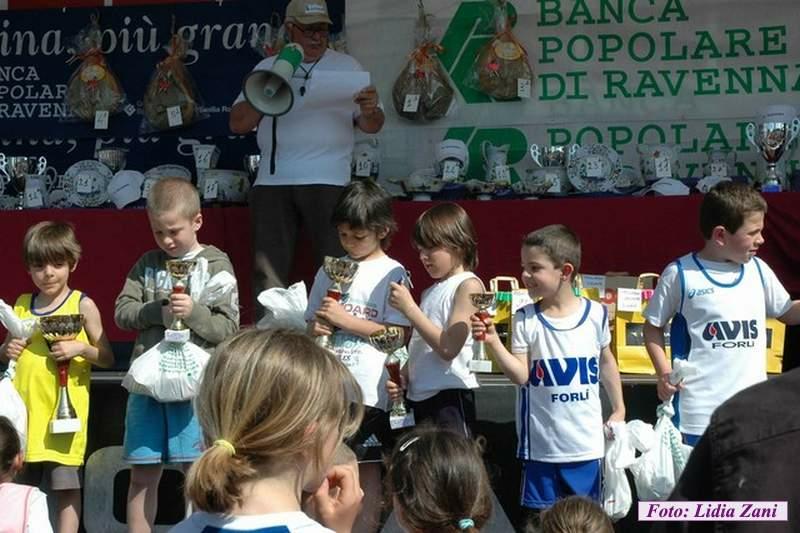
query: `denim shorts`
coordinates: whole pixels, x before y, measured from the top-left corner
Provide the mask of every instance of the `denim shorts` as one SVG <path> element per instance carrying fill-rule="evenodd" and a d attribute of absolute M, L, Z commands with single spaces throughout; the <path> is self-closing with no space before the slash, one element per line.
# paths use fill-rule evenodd
<path fill-rule="evenodd" d="M 582 461 L 558 463 L 548 463 L 537 461 L 523 461 L 521 496 L 521 506 L 536 509 L 543 509 L 551 506 L 559 499 L 573 495 L 584 496 L 599 502 L 601 485 L 601 459 Z"/>
<path fill-rule="evenodd" d="M 190 463 L 197 459 L 202 453 L 203 449 L 202 433 L 195 415 L 191 401 L 163 403 L 144 395 L 130 394 L 128 398 L 125 424 L 124 447 L 125 460 L 131 464 Z"/>

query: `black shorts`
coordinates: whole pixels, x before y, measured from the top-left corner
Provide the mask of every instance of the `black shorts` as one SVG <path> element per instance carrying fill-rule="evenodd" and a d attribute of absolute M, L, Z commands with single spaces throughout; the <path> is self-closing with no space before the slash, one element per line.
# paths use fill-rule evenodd
<path fill-rule="evenodd" d="M 473 389 L 448 389 L 440 392 L 428 399 L 416 402 L 407 400 L 409 407 L 413 409 L 416 424 L 421 425 L 426 423 L 461 434 L 468 438 L 472 437 L 472 429 L 476 420 L 475 396 Z"/>
<path fill-rule="evenodd" d="M 388 413 L 376 407 L 364 406 L 364 417 L 357 432 L 345 442 L 355 453 L 359 463 L 383 462 L 383 454 L 391 452 L 394 442 L 394 438 L 390 429 Z"/>

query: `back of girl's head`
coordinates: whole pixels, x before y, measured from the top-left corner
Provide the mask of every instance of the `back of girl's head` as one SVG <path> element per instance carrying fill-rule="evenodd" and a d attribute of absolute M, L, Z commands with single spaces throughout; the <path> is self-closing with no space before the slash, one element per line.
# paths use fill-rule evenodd
<path fill-rule="evenodd" d="M 471 220 L 465 210 L 456 203 L 441 203 L 427 210 L 417 219 L 412 238 L 412 243 L 418 248 L 432 248 L 443 247 L 461 256 L 465 270 L 473 271 L 477 268 L 478 262 L 477 237 Z"/>
<path fill-rule="evenodd" d="M 346 224 L 355 229 L 365 229 L 379 233 L 386 230 L 387 234 L 381 241 L 382 248 L 387 249 L 397 228 L 392 209 L 392 198 L 382 187 L 370 180 L 357 180 L 349 183 L 342 192 L 337 202 L 330 222 L 335 226 Z"/>
<path fill-rule="evenodd" d="M 579 272 L 581 261 L 581 243 L 577 235 L 568 227 L 562 224 L 553 224 L 541 228 L 528 234 L 523 241 L 523 246 L 540 248 L 556 267 L 562 267 L 567 262 L 574 266 L 573 277 Z"/>
<path fill-rule="evenodd" d="M 348 370 L 328 351 L 318 346 L 305 334 L 282 329 L 262 330 L 250 329 L 241 331 L 220 345 L 209 361 L 195 403 L 196 412 L 203 432 L 207 449 L 189 472 L 186 485 L 187 496 L 199 509 L 211 512 L 226 513 L 242 501 L 241 484 L 258 478 L 271 470 L 279 470 L 291 464 L 308 464 L 318 470 L 324 468 L 323 447 L 332 435 L 349 436 L 357 429 L 362 412 L 350 409 L 350 400 L 360 405 L 360 390 Z"/>
<path fill-rule="evenodd" d="M 571 496 L 557 501 L 553 506 L 541 513 L 540 518 L 540 527 L 537 533 L 613 533 L 614 529 L 611 521 L 602 508 L 595 502 L 587 498 L 578 496 Z"/>
<path fill-rule="evenodd" d="M 13 467 L 14 462 L 21 449 L 21 442 L 18 434 L 10 419 L 4 416 L 0 416 L 0 480 L 11 472 Z"/>
<path fill-rule="evenodd" d="M 428 427 L 420 427 L 411 432 L 399 441 L 392 454 L 387 477 L 387 487 L 395 504 L 398 518 L 408 530 L 420 533 L 439 532 L 479 531 L 490 518 L 492 511 L 491 488 L 478 444 L 454 432 Z"/>
<path fill-rule="evenodd" d="M 70 224 L 59 221 L 42 221 L 29 228 L 23 240 L 23 260 L 26 267 L 30 268 L 34 266 L 66 264 L 73 268 L 81 257 L 81 247 Z"/>

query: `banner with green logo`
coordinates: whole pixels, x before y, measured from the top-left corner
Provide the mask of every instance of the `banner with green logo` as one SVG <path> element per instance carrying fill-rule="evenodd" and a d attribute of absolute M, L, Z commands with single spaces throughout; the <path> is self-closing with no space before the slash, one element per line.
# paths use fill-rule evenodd
<path fill-rule="evenodd" d="M 440 59 L 458 91 L 458 102 L 444 120 L 425 124 L 412 123 L 397 116 L 389 103 L 392 85 L 412 48 L 416 3 L 387 0 L 348 0 L 348 48 L 371 73 L 387 109 L 387 122 L 382 133 L 383 175 L 401 176 L 432 164 L 434 144 L 446 137 L 462 139 L 470 146 L 470 177 L 483 177 L 479 145 L 487 139 L 495 145 L 510 144 L 509 161 L 515 177 L 534 165 L 526 151 L 529 144 L 605 143 L 622 154 L 624 164 L 638 167 L 637 144 L 680 144 L 683 176 L 702 177 L 708 150 L 731 149 L 737 153 L 737 175 L 763 176 L 764 163 L 744 136 L 747 123 L 754 120 L 761 108 L 774 104 L 800 105 L 800 2 L 792 0 L 512 0 L 513 33 L 526 49 L 535 77 L 530 97 L 505 102 L 493 101 L 465 83 L 476 54 L 495 34 L 491 24 L 492 4 L 482 1 L 425 0 L 425 7 L 443 50 Z M 797 167 L 800 154 L 792 148 L 782 162 L 790 173 Z"/>

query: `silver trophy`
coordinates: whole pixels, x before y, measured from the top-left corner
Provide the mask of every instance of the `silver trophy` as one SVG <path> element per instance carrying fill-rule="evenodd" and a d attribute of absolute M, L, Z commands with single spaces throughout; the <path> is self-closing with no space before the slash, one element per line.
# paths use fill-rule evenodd
<path fill-rule="evenodd" d="M 108 147 L 110 148 L 103 148 L 96 151 L 96 160 L 107 166 L 115 174 L 125 168 L 126 164 L 128 149 L 122 148 Z"/>
<path fill-rule="evenodd" d="M 68 391 L 68 379 L 70 360 L 57 362 L 58 376 L 58 399 L 55 413 L 50 423 L 50 432 L 54 434 L 73 433 L 80 431 L 81 423 L 71 402 Z M 49 348 L 54 343 L 59 341 L 74 340 L 83 328 L 84 322 L 84 314 L 72 314 L 70 315 L 62 315 L 44 316 L 39 319 L 39 328 Z"/>
<path fill-rule="evenodd" d="M 481 333 L 475 340 L 474 345 L 474 353 L 473 358 L 469 363 L 469 367 L 473 372 L 484 373 L 491 373 L 492 369 L 492 362 L 487 358 L 485 347 L 485 333 Z M 495 304 L 496 297 L 495 293 L 487 293 L 473 293 L 469 295 L 471 300 L 472 305 L 478 309 L 476 314 L 480 319 L 485 321 L 490 315 L 488 310 Z"/>
<path fill-rule="evenodd" d="M 322 269 L 332 282 L 330 287 L 328 288 L 326 296 L 338 301 L 342 298 L 343 286 L 352 282 L 356 274 L 358 267 L 358 263 L 346 258 L 338 258 L 325 256 Z M 333 346 L 329 335 L 322 335 L 317 338 L 317 343 L 321 346 L 329 350 L 333 351 Z"/>
<path fill-rule="evenodd" d="M 257 177 L 261 158 L 259 154 L 245 155 L 243 163 L 244 169 L 248 174 L 251 183 L 254 182 Z"/>
<path fill-rule="evenodd" d="M 750 122 L 746 128 L 746 135 L 748 139 L 757 149 L 766 162 L 766 174 L 761 189 L 766 192 L 774 192 L 782 190 L 785 186 L 785 177 L 778 169 L 778 163 L 787 148 L 800 132 L 800 118 L 794 117 L 789 123 L 780 118 L 771 119 L 757 124 Z"/>
<path fill-rule="evenodd" d="M 395 354 L 404 344 L 404 333 L 402 327 L 391 326 L 377 332 L 373 333 L 369 336 L 369 341 L 372 346 L 387 355 L 385 366 L 390 379 L 399 386 L 401 383 L 401 359 Z M 408 411 L 403 400 L 397 400 L 392 403 L 390 411 L 390 427 L 393 429 L 414 426 L 415 422 L 413 412 Z"/>
<path fill-rule="evenodd" d="M 45 176 L 47 169 L 47 161 L 45 157 L 25 156 L 6 156 L 0 152 L 0 185 L 10 184 L 17 195 L 17 209 L 23 209 L 25 205 L 25 194 L 27 181 L 29 176 Z"/>

